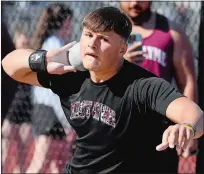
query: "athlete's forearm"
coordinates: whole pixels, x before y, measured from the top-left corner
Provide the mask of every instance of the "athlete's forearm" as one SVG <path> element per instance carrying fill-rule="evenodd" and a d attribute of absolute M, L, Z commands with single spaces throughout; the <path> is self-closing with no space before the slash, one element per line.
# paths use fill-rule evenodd
<path fill-rule="evenodd" d="M 18 49 L 16 50 L 15 50 L 10 53 L 2 60 L 2 64 L 3 68 L 8 75 L 12 78 L 18 81 L 22 81 L 22 78 L 32 72 L 29 66 L 28 59 L 32 52 L 33 54 L 34 50 L 28 49 Z"/>
<path fill-rule="evenodd" d="M 172 102 L 170 104 L 167 109 L 166 114 L 169 119 L 176 123 L 181 124 L 186 123 L 196 127 L 196 133 L 195 138 L 197 138 L 203 135 L 204 132 L 203 127 L 203 112 L 196 103 L 192 101 L 185 97 L 182 97 L 178 98 Z"/>
<path fill-rule="evenodd" d="M 72 66 L 68 64 L 67 58 L 67 51 L 77 42 L 72 42 L 68 44 L 61 48 L 50 50 L 48 52 L 44 51 L 36 51 L 29 49 L 19 49 L 12 52 L 5 57 L 2 62 L 2 65 L 6 73 L 12 78 L 17 81 L 33 85 L 41 86 L 38 81 L 37 74 L 36 72 L 40 72 L 52 74 L 58 74 L 60 75 L 69 72 L 76 72 L 76 69 Z M 71 56 L 74 58 L 77 56 Z M 67 62 L 66 64 L 63 62 Z"/>
<path fill-rule="evenodd" d="M 180 116 L 180 119 L 182 123 L 187 123 L 191 124 L 195 126 L 196 130 L 195 138 L 198 138 L 203 135 L 204 131 L 203 126 L 204 119 L 203 121 L 203 112 L 196 104 L 192 103 L 187 103 L 185 107 L 183 109 Z"/>

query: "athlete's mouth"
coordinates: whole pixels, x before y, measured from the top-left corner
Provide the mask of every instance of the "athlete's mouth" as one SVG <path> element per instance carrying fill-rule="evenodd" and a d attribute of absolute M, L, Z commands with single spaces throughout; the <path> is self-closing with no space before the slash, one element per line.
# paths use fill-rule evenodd
<path fill-rule="evenodd" d="M 90 52 L 88 52 L 84 54 L 87 55 L 94 57 L 94 58 L 98 58 L 99 57 L 95 54 Z"/>

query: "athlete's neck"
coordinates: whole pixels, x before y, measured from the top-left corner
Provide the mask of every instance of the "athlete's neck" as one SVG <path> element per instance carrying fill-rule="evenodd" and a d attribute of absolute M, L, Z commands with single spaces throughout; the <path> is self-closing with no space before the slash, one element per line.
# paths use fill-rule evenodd
<path fill-rule="evenodd" d="M 114 67 L 105 71 L 100 72 L 90 71 L 90 75 L 91 79 L 94 83 L 101 83 L 108 80 L 114 76 L 119 72 L 123 65 L 124 59 L 125 58 L 121 58 L 120 61 L 113 66 Z"/>

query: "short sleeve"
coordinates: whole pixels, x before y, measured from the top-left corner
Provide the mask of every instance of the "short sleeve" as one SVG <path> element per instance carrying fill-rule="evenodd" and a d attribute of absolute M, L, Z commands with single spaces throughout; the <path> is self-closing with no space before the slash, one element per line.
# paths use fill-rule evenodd
<path fill-rule="evenodd" d="M 166 115 L 166 112 L 167 108 L 171 102 L 180 97 L 185 97 L 180 92 L 169 83 L 166 81 L 160 78 L 155 77 L 151 77 L 151 78 L 142 79 L 137 81 L 135 84 L 135 95 L 134 93 L 135 101 L 138 103 L 144 106 L 143 108 L 146 108 L 146 110 L 150 110 L 155 111 L 162 115 Z"/>
<path fill-rule="evenodd" d="M 88 72 L 84 72 L 78 71 L 76 73 L 72 72 L 66 73 L 62 75 L 56 75 L 45 73 L 37 73 L 37 77 L 40 84 L 42 86 L 50 89 L 55 93 L 60 96 L 68 96 L 72 94 L 77 93 L 80 89 L 81 86 L 85 80 L 88 76 L 89 75 Z"/>

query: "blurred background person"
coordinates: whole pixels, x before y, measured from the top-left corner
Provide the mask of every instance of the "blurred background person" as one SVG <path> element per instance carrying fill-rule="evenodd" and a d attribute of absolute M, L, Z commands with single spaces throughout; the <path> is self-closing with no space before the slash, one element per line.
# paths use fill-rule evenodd
<path fill-rule="evenodd" d="M 68 44 L 71 35 L 72 29 L 72 12 L 69 7 L 63 4 L 50 4 L 41 14 L 41 15 L 38 21 L 39 21 L 37 25 L 36 30 L 33 35 L 32 41 L 31 42 L 32 48 L 40 49 L 49 49 L 58 48 L 65 45 L 67 42 Z"/>
<path fill-rule="evenodd" d="M 8 136 L 10 133 L 11 126 L 10 125 L 7 119 L 5 122 L 5 120 L 6 116 L 10 107 L 15 94 L 17 90 L 18 83 L 10 78 L 5 72 L 1 65 L 1 88 L 2 92 L 1 99 L 2 100 L 1 105 L 1 127 L 4 122 L 4 130 L 2 126 L 2 164 L 4 170 L 4 166 L 8 151 L 8 147 L 7 149 L 8 143 Z M 1 42 L 1 59 L 9 53 L 15 49 L 15 46 L 5 25 L 6 24 L 1 21 L 1 37 L 2 35 Z"/>
<path fill-rule="evenodd" d="M 4 71 L 1 65 L 1 84 L 2 96 L 1 109 L 1 126 L 3 123 L 5 118 L 12 101 L 17 90 L 17 87 L 18 83 L 10 78 Z M 4 24 L 2 20 L 1 22 L 1 59 L 6 55 L 15 49 L 15 46 L 10 35 L 6 26 L 5 23 Z M 8 89 L 9 86 L 9 91 Z"/>
<path fill-rule="evenodd" d="M 137 64 L 145 69 L 170 82 L 175 78 L 178 88 L 182 93 L 193 101 L 197 102 L 197 86 L 196 75 L 194 65 L 194 61 L 192 48 L 188 39 L 184 32 L 173 22 L 169 20 L 165 17 L 151 10 L 151 1 L 134 1 L 128 2 L 122 1 L 120 3 L 120 7 L 130 18 L 132 22 L 133 26 L 132 30 L 132 34 L 139 34 L 142 38 L 140 42 L 136 42 L 130 46 L 125 56 L 124 57 L 131 62 Z M 160 170 L 164 172 L 171 172 L 176 173 L 178 169 L 178 157 L 175 151 L 169 151 L 167 156 L 161 156 L 160 163 L 161 161 L 161 166 Z M 178 154 L 187 157 L 197 148 L 197 140 L 191 142 L 191 144 L 186 151 L 182 151 L 178 150 Z"/>
<path fill-rule="evenodd" d="M 30 42 L 29 44 L 30 40 L 29 39 L 23 31 L 22 25 L 20 24 L 18 24 L 17 29 L 14 35 L 14 42 L 16 49 L 27 48 L 31 47 L 30 46 Z"/>
<path fill-rule="evenodd" d="M 61 107 L 59 97 L 55 94 L 49 89 L 33 86 L 32 89 L 32 100 L 33 106 L 32 115 L 33 131 L 35 138 L 35 149 L 31 163 L 26 172 L 27 173 L 37 173 L 41 172 L 46 173 L 62 173 L 65 166 L 67 162 L 73 155 L 73 149 L 74 145 L 75 135 L 66 119 L 63 111 Z M 65 43 L 69 41 L 69 39 L 72 29 L 72 12 L 68 6 L 61 4 L 51 4 L 43 11 L 40 17 L 35 31 L 32 38 L 31 44 L 33 49 L 40 49 L 49 50 L 55 48 L 59 48 L 65 45 Z"/>
<path fill-rule="evenodd" d="M 3 89 L 2 94 L 2 103 L 8 104 L 7 108 L 8 108 L 7 112 L 3 113 L 4 117 L 2 128 L 2 136 L 3 134 L 2 143 L 2 164 L 4 173 L 19 173 L 23 172 L 27 151 L 25 147 L 27 147 L 27 141 L 30 134 L 31 126 L 30 121 L 31 123 L 30 116 L 31 107 L 30 96 L 30 86 L 25 84 L 20 83 L 16 84 L 17 83 L 12 83 L 8 84 L 3 77 L 2 84 Z M 25 48 L 29 48 L 29 41 L 28 37 L 24 34 L 22 30 L 21 25 L 18 25 L 15 35 L 14 44 L 9 35 L 3 23 L 2 28 L 3 26 L 2 36 L 3 34 L 2 42 L 3 40 L 2 46 L 7 48 L 3 48 L 3 52 L 11 48 L 13 49 L 18 48 L 16 49 Z M 10 77 L 9 81 L 14 82 Z M 10 104 L 5 101 L 10 100 Z M 11 94 L 7 95 L 8 92 L 11 92 Z M 12 97 L 10 97 L 12 93 Z"/>

